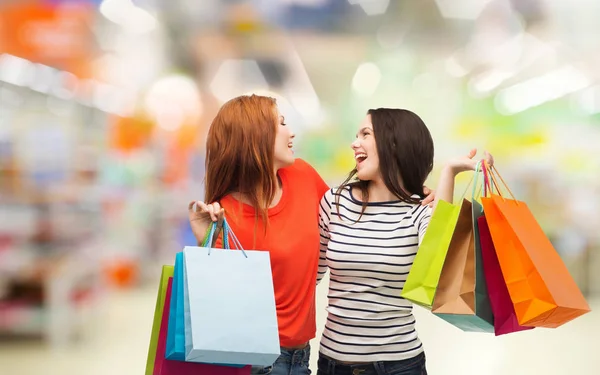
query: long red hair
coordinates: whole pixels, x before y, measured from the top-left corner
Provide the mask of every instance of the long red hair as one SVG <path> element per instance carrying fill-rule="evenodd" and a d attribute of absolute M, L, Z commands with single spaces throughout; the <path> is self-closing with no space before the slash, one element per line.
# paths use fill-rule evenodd
<path fill-rule="evenodd" d="M 212 122 L 207 136 L 206 153 L 205 203 L 217 202 L 227 195 L 236 192 L 242 194 L 255 209 L 257 218 L 261 216 L 265 224 L 268 220 L 268 209 L 275 195 L 277 187 L 277 179 L 274 169 L 274 147 L 278 121 L 275 99 L 263 96 L 252 95 L 236 97 L 223 105 Z"/>

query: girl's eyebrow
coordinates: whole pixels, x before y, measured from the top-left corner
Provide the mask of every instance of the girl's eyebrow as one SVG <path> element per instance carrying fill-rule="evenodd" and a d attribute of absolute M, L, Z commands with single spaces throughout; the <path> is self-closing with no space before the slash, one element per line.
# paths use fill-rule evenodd
<path fill-rule="evenodd" d="M 357 135 L 365 131 L 366 130 L 371 130 L 371 128 L 369 127 L 364 127 L 360 129 L 357 133 Z"/>

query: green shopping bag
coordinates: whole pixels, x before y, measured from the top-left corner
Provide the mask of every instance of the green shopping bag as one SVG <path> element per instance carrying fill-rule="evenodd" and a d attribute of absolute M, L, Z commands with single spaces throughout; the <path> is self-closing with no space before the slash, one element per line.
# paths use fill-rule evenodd
<path fill-rule="evenodd" d="M 484 216 L 483 206 L 478 201 L 473 201 L 473 216 L 474 236 L 475 258 L 475 283 L 475 315 L 479 317 L 479 328 L 482 328 L 486 332 L 494 333 L 494 318 L 488 291 L 484 267 L 481 243 L 479 237 L 479 229 L 478 222 L 480 217 Z"/>
<path fill-rule="evenodd" d="M 173 277 L 174 271 L 174 266 L 163 265 L 162 269 L 161 278 L 159 286 L 153 322 L 147 360 L 146 366 L 145 375 L 153 375 L 158 343 L 158 340 L 165 301 L 169 278 Z"/>
<path fill-rule="evenodd" d="M 483 329 L 486 332 L 494 333 L 494 316 L 488 291 L 483 260 L 482 248 L 480 240 L 479 226 L 478 223 L 480 218 L 484 216 L 483 206 L 476 200 L 475 188 L 478 182 L 475 182 L 472 202 L 473 208 L 472 216 L 473 220 L 474 239 L 475 261 L 475 315 L 480 318 L 478 327 Z M 475 180 L 479 175 L 479 169 L 483 168 L 481 161 L 477 166 Z M 485 189 L 485 179 L 483 179 L 483 189 Z"/>
<path fill-rule="evenodd" d="M 439 200 L 431 218 L 426 232 L 420 245 L 412 266 L 400 296 L 414 303 L 429 309 L 432 307 L 441 272 L 452 237 L 461 209 L 464 204 L 463 198 L 463 204 L 457 205 L 441 200 Z"/>

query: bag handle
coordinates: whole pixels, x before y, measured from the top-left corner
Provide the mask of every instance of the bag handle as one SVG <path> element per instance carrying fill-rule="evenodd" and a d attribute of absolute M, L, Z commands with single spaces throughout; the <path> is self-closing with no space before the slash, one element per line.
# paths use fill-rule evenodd
<path fill-rule="evenodd" d="M 475 169 L 475 173 L 473 179 L 473 185 L 471 197 L 472 200 L 475 200 L 476 197 L 481 195 L 482 186 L 478 186 L 479 173 L 483 173 L 482 166 L 483 160 L 480 160 L 476 165 Z M 485 184 L 486 180 L 484 175 L 484 177 L 482 180 L 483 190 L 485 195 Z M 476 188 L 478 193 L 476 195 Z"/>
<path fill-rule="evenodd" d="M 213 222 L 212 221 L 210 225 L 209 226 L 201 243 L 201 247 L 211 247 L 214 239 L 214 235 L 216 232 L 217 227 L 217 223 Z M 226 238 L 223 244 L 224 249 L 229 249 L 229 243 L 227 239 Z"/>
<path fill-rule="evenodd" d="M 466 197 L 469 190 L 469 188 L 474 182 L 474 176 L 471 176 L 471 178 L 468 184 L 467 184 L 465 189 L 462 195 L 461 196 L 460 201 L 462 202 L 465 198 Z"/>
<path fill-rule="evenodd" d="M 464 192 L 461 197 L 461 201 L 466 198 L 470 186 L 473 185 L 471 197 L 471 200 L 474 200 L 476 196 L 476 190 L 478 182 L 478 174 L 481 172 L 483 159 L 477 163 L 475 168 L 474 175 L 471 176 L 471 179 L 467 185 Z M 485 183 L 485 178 L 484 181 Z"/>
<path fill-rule="evenodd" d="M 227 229 L 228 235 L 232 237 L 231 238 L 233 242 L 237 249 L 242 251 L 247 258 L 247 254 L 245 252 L 241 243 L 231 228 L 231 227 L 225 218 L 224 220 L 224 225 Z"/>
<path fill-rule="evenodd" d="M 502 196 L 502 194 L 496 183 L 494 179 L 490 182 L 490 168 L 484 158 L 480 161 L 481 165 L 483 174 L 483 196 L 488 198 L 488 191 L 491 195 L 495 190 L 498 195 Z"/>
<path fill-rule="evenodd" d="M 237 237 L 234 233 L 226 219 L 224 217 L 223 222 L 223 248 L 227 250 L 233 249 L 230 246 L 229 240 L 230 236 L 234 245 L 237 249 L 241 251 L 244 257 L 248 258 L 247 253 L 246 253 Z M 209 256 L 211 251 L 212 246 L 208 244 L 212 244 L 215 232 L 218 224 L 215 222 L 211 222 L 211 224 L 208 228 L 202 243 L 202 247 L 207 247 L 209 251 L 208 252 Z"/>
<path fill-rule="evenodd" d="M 481 160 L 483 168 L 482 169 L 484 178 L 483 185 L 484 193 L 484 197 L 488 197 L 488 192 L 489 190 L 490 194 L 494 192 L 494 186 L 490 183 L 488 167 L 484 159 Z M 496 189 L 498 194 L 500 195 L 501 194 L 499 190 L 497 189 Z"/>
<path fill-rule="evenodd" d="M 486 171 L 484 167 L 484 161 L 482 158 L 476 165 L 471 200 L 474 201 L 476 200 L 476 197 L 487 197 L 487 187 L 488 181 Z M 478 184 L 479 177 L 480 173 L 482 175 L 481 184 Z M 481 212 L 483 212 L 483 206 L 481 206 Z"/>
<path fill-rule="evenodd" d="M 496 188 L 498 195 L 504 200 L 506 199 L 500 192 L 498 181 L 497 182 L 496 176 L 501 179 L 502 184 L 506 189 L 510 195 L 513 200 L 517 203 L 517 206 L 519 204 L 517 200 L 512 192 L 502 177 L 497 170 L 494 165 L 490 166 L 487 165 L 487 162 L 484 161 L 485 169 L 487 173 L 491 178 L 492 183 Z"/>
<path fill-rule="evenodd" d="M 484 160 L 483 159 L 483 163 L 484 167 L 483 170 L 485 182 L 484 180 L 484 187 L 487 191 L 483 194 L 487 197 L 489 191 L 489 195 L 495 192 L 498 196 L 504 197 L 498 185 L 496 180 L 492 174 L 490 167 L 488 166 L 486 161 Z M 490 178 L 491 175 L 491 180 Z"/>

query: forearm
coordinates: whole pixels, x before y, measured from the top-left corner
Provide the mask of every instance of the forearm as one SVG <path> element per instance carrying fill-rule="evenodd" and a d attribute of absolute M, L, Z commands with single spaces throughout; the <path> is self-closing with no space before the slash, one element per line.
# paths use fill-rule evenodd
<path fill-rule="evenodd" d="M 453 204 L 454 189 L 456 173 L 450 166 L 445 166 L 442 170 L 436 191 L 436 198 L 434 202 L 434 210 L 439 200 L 443 200 Z"/>
<path fill-rule="evenodd" d="M 434 210 L 439 200 L 443 200 L 452 204 L 453 202 L 455 179 L 456 175 L 462 172 L 469 171 L 476 171 L 479 161 L 473 159 L 476 154 L 476 149 L 472 149 L 469 154 L 463 157 L 452 159 L 446 163 L 442 170 L 436 192 L 436 198 L 433 203 Z M 485 151 L 485 160 L 488 165 L 493 165 L 493 159 L 492 155 Z"/>

